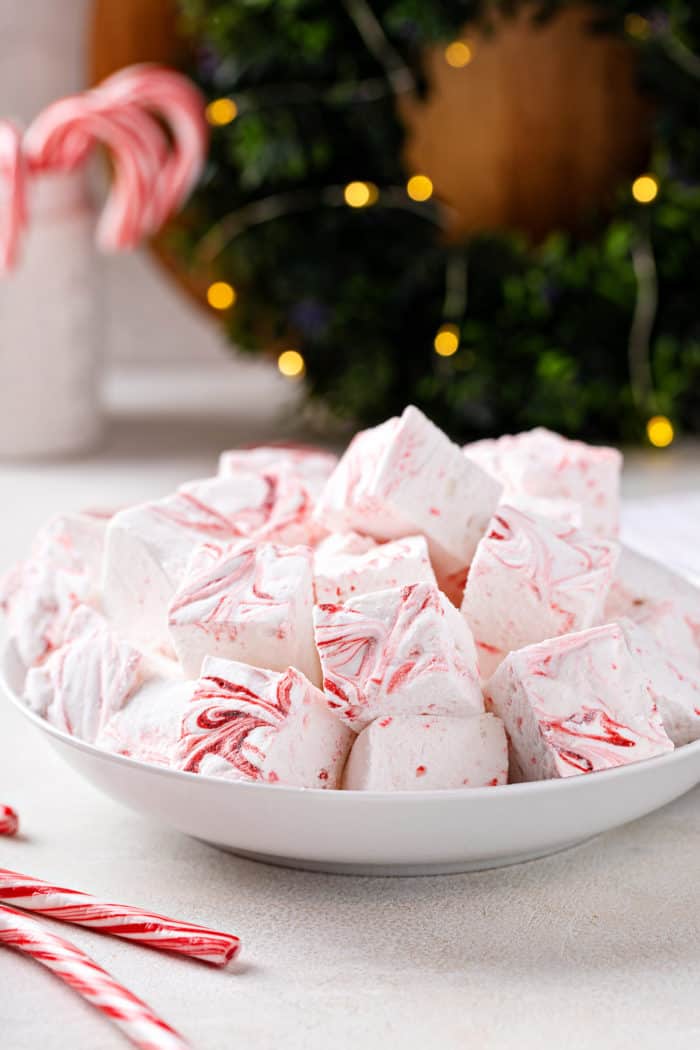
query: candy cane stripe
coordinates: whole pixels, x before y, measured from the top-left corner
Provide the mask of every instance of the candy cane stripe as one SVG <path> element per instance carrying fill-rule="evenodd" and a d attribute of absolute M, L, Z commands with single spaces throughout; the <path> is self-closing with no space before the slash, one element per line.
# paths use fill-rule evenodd
<path fill-rule="evenodd" d="M 0 835 L 12 836 L 16 834 L 19 827 L 19 819 L 15 810 L 8 805 L 0 804 Z"/>

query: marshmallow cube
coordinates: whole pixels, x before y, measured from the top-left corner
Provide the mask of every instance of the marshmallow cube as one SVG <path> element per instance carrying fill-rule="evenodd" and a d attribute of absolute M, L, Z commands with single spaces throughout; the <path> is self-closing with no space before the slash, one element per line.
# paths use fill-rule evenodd
<path fill-rule="evenodd" d="M 619 477 L 623 458 L 616 449 L 588 445 L 582 442 L 569 440 L 542 427 L 529 431 L 465 445 L 464 452 L 469 460 L 479 465 L 501 481 L 504 487 L 504 500 L 511 505 L 547 516 L 552 516 L 604 537 L 617 535 L 619 522 Z M 576 521 L 575 505 L 581 507 L 581 522 Z"/>
<path fill-rule="evenodd" d="M 343 775 L 343 787 L 348 790 L 391 791 L 407 791 L 483 787 L 508 783 L 508 751 L 505 731 L 500 720 L 490 713 L 467 718 L 411 716 L 388 716 L 374 721 L 359 734 L 354 743 Z"/>
<path fill-rule="evenodd" d="M 604 602 L 612 581 L 618 553 L 616 544 L 553 522 L 534 518 L 504 504 L 491 521 L 488 532 L 480 542 L 470 569 L 461 609 L 474 636 L 482 677 L 490 677 L 508 652 L 545 639 L 587 628 L 601 622 Z"/>
<path fill-rule="evenodd" d="M 33 543 L 30 559 L 12 569 L 0 584 L 0 605 L 8 616 L 10 636 L 25 667 L 29 668 L 43 660 L 49 653 L 63 644 L 69 620 L 77 606 L 84 603 L 96 604 L 104 543 L 105 522 L 87 512 L 55 516 L 39 531 Z"/>
<path fill-rule="evenodd" d="M 341 775 L 354 734 L 328 711 L 322 694 L 294 667 L 278 673 L 227 660 L 206 658 L 193 700 L 185 714 L 176 753 L 176 767 L 182 770 L 238 780 L 259 781 L 304 787 L 339 788 Z"/>
<path fill-rule="evenodd" d="M 423 536 L 413 536 L 383 544 L 375 545 L 361 553 L 343 553 L 332 550 L 326 541 L 321 543 L 315 552 L 314 563 L 314 580 L 317 603 L 342 602 L 353 595 L 402 586 L 418 582 L 437 584 L 430 562 L 426 540 Z"/>
<path fill-rule="evenodd" d="M 182 722 L 194 696 L 195 683 L 191 681 L 171 681 L 153 678 L 138 689 L 124 707 L 113 714 L 97 734 L 95 745 L 105 750 L 151 764 L 169 767 L 173 763 L 174 750 L 179 741 Z"/>
<path fill-rule="evenodd" d="M 651 693 L 660 713 L 667 734 L 677 747 L 700 739 L 700 665 L 670 654 L 646 628 L 623 617 L 618 622 L 624 633 L 629 646 L 646 677 Z"/>
<path fill-rule="evenodd" d="M 611 624 L 541 642 L 509 654 L 484 689 L 488 708 L 503 720 L 511 745 L 511 780 L 533 780 L 566 777 L 610 768 L 646 759 L 674 749 L 665 731 L 647 679 L 620 625 Z"/>
<path fill-rule="evenodd" d="M 316 640 L 322 666 L 328 706 L 347 724 L 358 731 L 375 719 L 389 715 L 427 714 L 432 715 L 467 716 L 483 711 L 483 699 L 479 684 L 474 643 L 464 618 L 437 588 L 425 582 L 402 587 L 355 596 L 342 604 L 322 604 L 314 608 Z"/>
<path fill-rule="evenodd" d="M 318 496 L 325 483 L 337 464 L 338 456 L 323 449 L 303 445 L 276 446 L 256 446 L 249 448 L 224 451 L 220 456 L 218 474 L 223 477 L 230 477 L 242 473 L 265 474 L 271 472 L 284 476 L 292 476 L 304 482 L 314 498 Z"/>
<path fill-rule="evenodd" d="M 435 570 L 439 575 L 453 574 L 467 566 L 500 498 L 501 487 L 498 482 L 464 457 L 459 449 L 415 407 L 409 406 L 400 418 L 393 418 L 375 428 L 361 432 L 355 437 L 330 478 L 319 500 L 315 514 L 318 521 L 329 529 L 355 530 L 381 540 L 396 539 L 419 533 L 426 537 Z"/>
<path fill-rule="evenodd" d="M 287 547 L 243 541 L 224 550 L 219 557 L 202 567 L 205 556 L 199 551 L 193 555 L 195 570 L 186 574 L 170 605 L 169 624 L 172 641 L 187 677 L 198 677 L 204 656 L 218 656 L 281 672 L 292 664 L 320 685 L 320 668 L 314 640 L 312 618 L 313 599 L 312 552 L 308 547 Z"/>
<path fill-rule="evenodd" d="M 102 616 L 86 606 L 80 606 L 74 611 L 68 626 L 65 644 L 50 655 L 43 664 L 30 670 L 25 681 L 24 697 L 29 707 L 62 731 L 91 743 L 96 740 L 102 728 L 114 713 L 122 708 L 134 691 L 140 686 L 146 673 L 146 665 L 140 652 L 114 634 Z"/>

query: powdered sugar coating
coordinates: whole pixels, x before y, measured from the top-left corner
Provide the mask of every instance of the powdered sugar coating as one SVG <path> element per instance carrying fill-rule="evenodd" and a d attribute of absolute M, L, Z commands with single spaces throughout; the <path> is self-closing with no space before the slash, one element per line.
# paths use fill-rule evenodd
<path fill-rule="evenodd" d="M 602 539 L 554 522 L 530 516 L 503 504 L 494 516 L 484 537 L 480 542 L 470 569 L 461 609 L 473 633 L 482 677 L 490 677 L 508 652 L 545 639 L 587 628 L 600 622 L 617 560 L 618 548 L 614 541 Z"/>
<path fill-rule="evenodd" d="M 348 790 L 405 791 L 484 787 L 506 784 L 508 774 L 508 753 L 506 736 L 502 723 L 491 713 L 465 718 L 410 716 L 389 716 L 378 719 L 362 730 L 353 745 L 343 776 L 343 787 Z"/>
<path fill-rule="evenodd" d="M 238 780 L 255 780 L 306 787 L 336 788 L 354 735 L 326 709 L 323 696 L 299 671 L 291 668 L 280 674 L 230 661 L 210 658 L 205 661 L 193 700 L 185 714 L 176 751 L 176 765 L 179 769 Z"/>
<path fill-rule="evenodd" d="M 95 742 L 97 746 L 114 753 L 152 764 L 167 767 L 173 763 L 174 750 L 179 740 L 182 721 L 194 695 L 195 685 L 194 681 L 178 681 L 153 678 L 140 687 L 123 707 L 112 715 L 98 732 Z"/>
<path fill-rule="evenodd" d="M 79 606 L 70 619 L 64 644 L 49 656 L 43 664 L 30 670 L 26 678 L 24 696 L 29 706 L 53 725 L 67 733 L 92 743 L 111 716 L 122 707 L 142 682 L 147 671 L 142 654 L 128 643 L 118 638 L 101 615 L 86 606 Z"/>
<path fill-rule="evenodd" d="M 533 430 L 472 443 L 464 447 L 465 455 L 499 480 L 504 486 L 503 501 L 528 511 L 554 517 L 567 523 L 577 525 L 602 537 L 617 536 L 619 524 L 619 478 L 622 462 L 621 454 L 614 448 L 592 446 L 579 441 L 569 440 L 542 427 Z M 576 506 L 580 507 L 581 521 L 576 520 Z"/>
<path fill-rule="evenodd" d="M 509 654 L 485 687 L 486 705 L 503 720 L 511 742 L 511 774 L 515 779 L 534 780 L 568 776 L 610 768 L 646 759 L 674 749 L 666 733 L 647 680 L 620 625 L 610 624 L 538 643 Z"/>
<path fill-rule="evenodd" d="M 328 706 L 350 726 L 358 731 L 376 718 L 396 714 L 421 714 L 467 716 L 483 711 L 483 700 L 479 684 L 473 640 L 465 621 L 444 595 L 435 587 L 424 582 L 405 587 L 359 595 L 342 604 L 322 604 L 314 609 L 316 640 L 323 671 Z"/>
<path fill-rule="evenodd" d="M 240 473 L 264 474 L 273 471 L 279 475 L 292 476 L 303 481 L 314 498 L 318 496 L 325 483 L 337 464 L 338 456 L 324 449 L 302 445 L 263 445 L 249 448 L 229 450 L 222 452 L 219 459 L 219 476 L 230 477 Z"/>
<path fill-rule="evenodd" d="M 403 539 L 380 544 L 370 543 L 370 548 L 360 552 L 345 552 L 332 549 L 327 541 L 323 541 L 316 550 L 314 557 L 314 583 L 317 603 L 342 602 L 356 594 L 398 587 L 417 582 L 426 582 L 436 586 L 436 579 L 430 562 L 427 543 L 423 536 L 411 536 Z"/>
<path fill-rule="evenodd" d="M 198 676 L 204 656 L 217 656 L 279 671 L 293 665 L 320 685 L 320 667 L 313 634 L 312 617 L 313 598 L 312 551 L 306 546 L 286 547 L 274 544 L 244 541 L 223 548 L 218 554 L 212 544 L 194 553 L 192 567 L 185 575 L 171 602 L 168 615 L 171 638 L 185 673 L 189 678 Z"/>
<path fill-rule="evenodd" d="M 467 566 L 501 494 L 501 484 L 466 459 L 457 447 L 415 407 L 409 406 L 400 418 L 393 418 L 375 428 L 361 432 L 354 438 L 323 491 L 314 517 L 327 528 L 359 531 L 380 540 L 391 540 L 419 533 L 426 537 L 435 570 L 439 575 L 458 572 Z"/>

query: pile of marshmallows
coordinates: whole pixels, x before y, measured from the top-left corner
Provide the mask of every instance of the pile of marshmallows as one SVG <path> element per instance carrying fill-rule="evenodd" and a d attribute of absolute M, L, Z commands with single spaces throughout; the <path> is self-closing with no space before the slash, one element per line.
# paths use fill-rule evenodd
<path fill-rule="evenodd" d="M 112 752 L 183 771 L 238 780 L 322 788 L 401 790 L 468 788 L 581 774 L 646 759 L 700 737 L 700 593 L 690 584 L 616 542 L 620 454 L 568 440 L 542 429 L 458 448 L 416 408 L 408 407 L 403 415 L 357 435 L 340 460 L 323 450 L 271 446 L 223 453 L 218 476 L 185 484 L 170 497 L 108 514 L 70 514 L 54 519 L 38 534 L 30 557 L 5 579 L 2 598 L 14 644 L 26 669 L 26 704 L 56 727 Z"/>

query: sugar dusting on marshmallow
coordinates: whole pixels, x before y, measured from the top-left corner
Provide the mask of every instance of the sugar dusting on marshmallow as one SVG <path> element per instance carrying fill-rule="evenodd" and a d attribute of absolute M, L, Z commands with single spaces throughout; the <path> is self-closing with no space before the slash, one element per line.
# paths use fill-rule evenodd
<path fill-rule="evenodd" d="M 506 735 L 501 721 L 492 714 L 483 714 L 465 718 L 410 716 L 387 716 L 375 720 L 360 733 L 354 743 L 344 772 L 343 787 L 348 790 L 387 791 L 404 791 L 488 787 L 506 784 L 508 775 L 508 752 Z"/>
<path fill-rule="evenodd" d="M 424 537 L 419 535 L 376 545 L 370 540 L 370 547 L 361 551 L 338 550 L 338 545 L 331 546 L 328 540 L 324 541 L 317 547 L 314 557 L 314 581 L 316 601 L 321 604 L 329 602 L 341 602 L 354 595 L 397 587 L 419 582 L 437 584 L 430 561 L 427 543 Z M 349 542 L 353 545 L 357 543 L 354 539 Z"/>
<path fill-rule="evenodd" d="M 182 722 L 194 696 L 196 683 L 192 681 L 177 681 L 160 678 L 152 678 L 140 687 L 122 708 L 111 715 L 97 734 L 95 742 L 97 746 L 114 753 L 148 763 L 168 767 L 173 763 L 175 748 L 179 741 Z"/>
<path fill-rule="evenodd" d="M 535 644 L 509 654 L 485 687 L 487 707 L 503 720 L 511 742 L 511 772 L 517 780 L 534 780 L 563 777 L 607 769 L 660 755 L 674 749 L 664 727 L 647 679 L 620 625 L 609 624 Z"/>
<path fill-rule="evenodd" d="M 280 783 L 302 787 L 339 788 L 341 775 L 354 734 L 328 711 L 322 693 L 294 668 L 277 673 L 226 660 L 208 658 L 204 663 L 194 697 L 185 714 L 176 751 L 176 767 L 183 770 L 232 779 Z"/>
<path fill-rule="evenodd" d="M 600 622 L 615 568 L 618 551 L 615 541 L 601 539 L 564 525 L 531 516 L 503 504 L 494 516 L 484 537 L 480 542 L 470 569 L 461 609 L 473 633 L 482 677 L 490 677 L 507 653 L 538 641 L 590 627 Z"/>
<path fill-rule="evenodd" d="M 468 715 L 483 711 L 483 700 L 479 683 L 473 639 L 463 617 L 437 588 L 429 584 L 420 583 L 350 598 L 348 602 L 318 605 L 314 611 L 316 639 L 324 676 L 323 681 L 329 707 L 349 725 L 358 730 L 377 718 L 392 714 Z"/>

